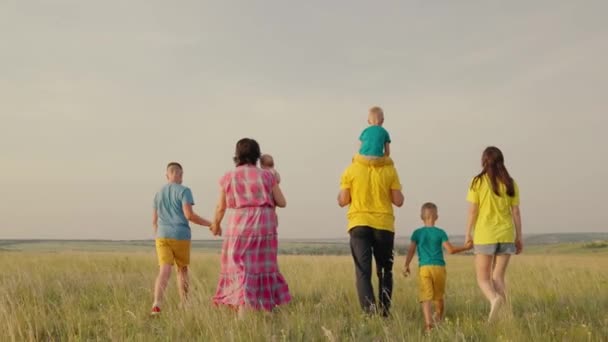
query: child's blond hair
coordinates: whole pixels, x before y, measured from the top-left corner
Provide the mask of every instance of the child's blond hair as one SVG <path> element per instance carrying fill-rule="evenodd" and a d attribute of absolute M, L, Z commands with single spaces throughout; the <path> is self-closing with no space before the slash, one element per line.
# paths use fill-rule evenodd
<path fill-rule="evenodd" d="M 377 125 L 382 125 L 384 121 L 384 113 L 381 107 L 377 106 L 375 106 L 369 109 L 369 111 L 368 120 L 370 124 Z"/>
<path fill-rule="evenodd" d="M 272 156 L 268 154 L 263 154 L 260 159 L 260 162 L 261 166 L 266 167 L 273 168 L 274 166 L 274 160 Z"/>
<path fill-rule="evenodd" d="M 438 216 L 438 209 L 437 205 L 431 202 L 426 202 L 421 208 L 421 217 L 423 220 L 428 219 L 436 219 Z"/>

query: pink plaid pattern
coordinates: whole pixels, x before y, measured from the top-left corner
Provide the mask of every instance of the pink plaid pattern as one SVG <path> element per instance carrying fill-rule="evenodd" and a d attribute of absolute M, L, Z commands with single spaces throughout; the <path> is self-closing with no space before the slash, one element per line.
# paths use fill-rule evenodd
<path fill-rule="evenodd" d="M 277 260 L 277 218 L 272 197 L 272 187 L 277 183 L 272 173 L 252 166 L 241 166 L 223 176 L 219 183 L 226 193 L 227 213 L 221 259 L 221 273 L 216 293 L 213 300 L 217 304 L 236 306 L 246 305 L 259 310 L 271 310 L 276 306 L 288 303 L 291 299 L 287 283 L 279 271 Z"/>

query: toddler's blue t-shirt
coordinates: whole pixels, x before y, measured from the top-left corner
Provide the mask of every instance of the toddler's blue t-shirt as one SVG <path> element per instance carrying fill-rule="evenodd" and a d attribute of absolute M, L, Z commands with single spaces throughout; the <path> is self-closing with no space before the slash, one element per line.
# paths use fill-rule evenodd
<path fill-rule="evenodd" d="M 365 129 L 360 136 L 361 146 L 359 154 L 366 156 L 384 157 L 384 148 L 386 143 L 390 143 L 391 141 L 388 131 L 381 126 L 372 125 Z"/>

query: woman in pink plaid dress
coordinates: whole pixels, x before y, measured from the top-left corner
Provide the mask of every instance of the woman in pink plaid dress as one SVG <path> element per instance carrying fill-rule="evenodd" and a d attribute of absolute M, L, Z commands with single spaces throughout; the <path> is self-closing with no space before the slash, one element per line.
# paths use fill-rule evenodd
<path fill-rule="evenodd" d="M 271 311 L 276 306 L 288 303 L 291 299 L 287 283 L 279 271 L 277 260 L 277 218 L 275 207 L 286 207 L 286 201 L 274 176 L 271 172 L 258 168 L 257 163 L 260 157 L 260 147 L 254 139 L 242 139 L 237 143 L 235 158 L 236 169 L 225 174 L 220 181 L 221 189 L 212 231 L 217 235 L 221 234 L 221 223 L 226 213 L 227 222 L 221 256 L 221 273 L 216 293 L 213 299 L 215 304 L 228 306 L 238 309 L 241 316 L 248 309 Z"/>

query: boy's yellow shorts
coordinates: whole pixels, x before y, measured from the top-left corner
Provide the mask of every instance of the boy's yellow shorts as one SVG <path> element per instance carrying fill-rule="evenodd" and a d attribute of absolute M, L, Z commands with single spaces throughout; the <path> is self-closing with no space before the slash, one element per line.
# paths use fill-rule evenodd
<path fill-rule="evenodd" d="M 421 266 L 419 269 L 419 299 L 421 302 L 442 300 L 444 298 L 447 274 L 445 266 Z"/>
<path fill-rule="evenodd" d="M 175 265 L 178 267 L 185 267 L 189 265 L 190 260 L 191 240 L 181 240 L 161 238 L 156 239 L 156 248 L 159 265 Z"/>

